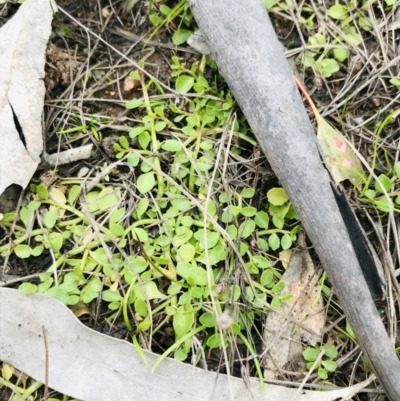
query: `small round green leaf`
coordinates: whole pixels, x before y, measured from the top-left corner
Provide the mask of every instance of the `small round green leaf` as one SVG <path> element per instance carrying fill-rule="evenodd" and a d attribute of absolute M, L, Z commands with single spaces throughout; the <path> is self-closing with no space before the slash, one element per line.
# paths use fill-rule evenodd
<path fill-rule="evenodd" d="M 200 316 L 199 320 L 201 324 L 207 327 L 211 327 L 210 328 L 215 326 L 215 317 L 213 313 L 209 312 L 205 312 Z"/>
<path fill-rule="evenodd" d="M 139 126 L 134 128 L 129 132 L 129 136 L 132 138 L 136 137 L 137 136 L 146 130 L 146 127 L 142 126 Z"/>
<path fill-rule="evenodd" d="M 267 192 L 267 198 L 270 203 L 275 206 L 280 206 L 284 204 L 288 201 L 288 197 L 285 190 L 282 188 L 273 188 Z"/>
<path fill-rule="evenodd" d="M 201 142 L 200 147 L 200 148 L 204 150 L 208 150 L 212 149 L 214 145 L 212 141 L 210 140 L 205 140 Z"/>
<path fill-rule="evenodd" d="M 138 155 L 133 153 L 132 153 L 127 157 L 127 161 L 131 166 L 136 167 L 139 163 L 140 160 Z"/>
<path fill-rule="evenodd" d="M 207 285 L 208 281 L 207 271 L 203 268 L 199 266 L 196 265 L 191 268 L 190 272 L 190 276 L 193 280 L 195 285 L 203 286 Z"/>
<path fill-rule="evenodd" d="M 54 253 L 58 254 L 62 247 L 64 239 L 62 234 L 61 233 L 53 232 L 49 235 L 49 240 L 51 247 L 54 252 Z"/>
<path fill-rule="evenodd" d="M 49 196 L 47 188 L 42 184 L 38 185 L 38 186 L 36 191 L 38 196 L 43 199 L 48 199 L 48 195 Z"/>
<path fill-rule="evenodd" d="M 124 234 L 125 230 L 124 229 L 121 225 L 116 223 L 112 223 L 111 225 L 110 223 L 110 231 L 112 235 L 116 237 L 120 237 Z"/>
<path fill-rule="evenodd" d="M 276 284 L 275 284 L 271 290 L 271 292 L 275 294 L 281 291 L 285 288 L 285 283 L 281 281 Z"/>
<path fill-rule="evenodd" d="M 333 49 L 333 53 L 336 60 L 340 62 L 343 62 L 348 59 L 349 55 L 350 54 L 348 49 L 344 48 L 340 48 L 338 49 Z"/>
<path fill-rule="evenodd" d="M 134 227 L 131 231 L 132 235 L 135 240 L 139 240 L 140 242 L 144 243 L 148 241 L 148 232 L 142 228 L 138 227 Z"/>
<path fill-rule="evenodd" d="M 243 198 L 252 198 L 254 196 L 255 192 L 256 191 L 252 188 L 246 188 L 241 191 L 240 196 Z"/>
<path fill-rule="evenodd" d="M 269 251 L 269 247 L 268 243 L 265 239 L 261 238 L 258 239 L 258 244 L 261 250 L 266 251 L 266 252 Z"/>
<path fill-rule="evenodd" d="M 233 216 L 237 216 L 240 212 L 240 208 L 239 207 L 234 205 L 230 205 L 229 207 L 229 211 Z"/>
<path fill-rule="evenodd" d="M 377 200 L 376 205 L 377 209 L 384 212 L 389 212 L 390 208 L 389 207 L 389 201 L 387 197 L 386 196 L 382 196 L 381 198 Z"/>
<path fill-rule="evenodd" d="M 368 199 L 372 200 L 374 199 L 376 195 L 376 191 L 375 191 L 371 189 L 367 189 L 369 190 L 365 191 L 365 195 Z"/>
<path fill-rule="evenodd" d="M 29 294 L 37 292 L 37 286 L 31 283 L 27 282 L 23 283 L 19 286 L 19 291 L 25 294 Z"/>
<path fill-rule="evenodd" d="M 327 377 L 327 373 L 326 371 L 323 367 L 319 367 L 318 370 L 318 375 L 320 379 L 325 380 L 326 380 L 328 376 Z"/>
<path fill-rule="evenodd" d="M 26 258 L 30 257 L 32 253 L 32 249 L 29 245 L 23 244 L 18 244 L 14 249 L 15 254 L 20 258 Z"/>
<path fill-rule="evenodd" d="M 326 361 L 322 361 L 322 364 L 325 369 L 330 372 L 334 372 L 337 368 L 337 364 L 333 361 L 327 360 Z"/>
<path fill-rule="evenodd" d="M 339 4 L 335 4 L 328 10 L 328 14 L 331 18 L 336 19 L 343 19 L 347 11 L 347 9 L 345 5 Z"/>
<path fill-rule="evenodd" d="M 76 185 L 75 185 L 71 187 L 68 193 L 68 200 L 70 204 L 73 204 L 75 202 L 79 195 L 81 190 L 80 186 Z"/>
<path fill-rule="evenodd" d="M 177 340 L 190 331 L 193 325 L 194 321 L 194 308 L 190 305 L 181 305 L 177 310 L 177 311 L 173 317 L 173 326 Z"/>
<path fill-rule="evenodd" d="M 43 221 L 46 227 L 50 229 L 54 227 L 57 221 L 58 209 L 54 207 L 52 207 L 45 215 Z"/>
<path fill-rule="evenodd" d="M 184 292 L 179 298 L 178 303 L 179 305 L 183 305 L 190 304 L 192 300 L 192 296 L 190 292 Z M 190 282 L 191 278 L 190 280 L 187 282 Z M 192 285 L 191 283 L 190 285 Z"/>
<path fill-rule="evenodd" d="M 181 222 L 182 226 L 187 227 L 191 227 L 193 223 L 193 218 L 190 216 L 183 216 L 181 220 Z"/>
<path fill-rule="evenodd" d="M 318 356 L 318 350 L 310 347 L 303 351 L 302 355 L 307 362 L 314 362 Z"/>
<path fill-rule="evenodd" d="M 38 257 L 39 256 L 43 253 L 44 248 L 43 245 L 40 245 L 36 246 L 36 247 L 32 249 L 32 256 Z"/>
<path fill-rule="evenodd" d="M 379 179 L 375 184 L 375 190 L 378 192 L 383 193 L 384 191 L 388 192 L 390 191 L 392 187 L 392 183 L 390 179 L 390 178 L 383 174 L 382 174 L 377 178 Z"/>
<path fill-rule="evenodd" d="M 186 42 L 189 37 L 191 36 L 192 32 L 186 29 L 179 29 L 175 31 L 172 38 L 172 41 L 174 45 L 178 46 Z"/>
<path fill-rule="evenodd" d="M 136 184 L 138 189 L 141 194 L 145 194 L 153 189 L 156 183 L 155 176 L 153 172 L 148 172 L 150 173 L 143 174 L 139 177 Z"/>
<path fill-rule="evenodd" d="M 129 143 L 126 137 L 122 136 L 119 139 L 119 141 L 121 145 L 124 149 L 128 149 L 129 147 Z"/>
<path fill-rule="evenodd" d="M 271 265 L 270 261 L 266 258 L 260 255 L 257 255 L 253 256 L 252 260 L 256 265 L 257 267 L 262 268 L 267 268 L 271 266 Z"/>
<path fill-rule="evenodd" d="M 40 207 L 41 203 L 40 201 L 33 201 L 29 202 L 29 203 L 27 207 L 29 211 L 34 211 L 38 209 Z"/>
<path fill-rule="evenodd" d="M 217 348 L 221 347 L 222 343 L 221 342 L 221 338 L 219 333 L 215 333 L 208 338 L 207 342 L 207 346 L 210 348 Z"/>
<path fill-rule="evenodd" d="M 327 58 L 325 58 L 317 62 L 317 65 L 319 69 L 321 74 L 326 77 L 329 77 L 336 72 L 340 70 L 340 66 L 339 65 L 335 59 Z"/>
<path fill-rule="evenodd" d="M 200 244 L 202 249 L 210 249 L 214 247 L 217 243 L 220 237 L 220 233 L 208 230 L 206 230 L 206 235 L 204 238 L 204 229 L 199 229 L 194 235 L 194 237 L 198 240 Z"/>
<path fill-rule="evenodd" d="M 111 302 L 118 302 L 123 300 L 123 298 L 120 294 L 118 290 L 112 291 L 114 290 L 106 290 L 102 292 L 102 298 L 104 301 Z"/>
<path fill-rule="evenodd" d="M 135 312 L 137 312 L 140 316 L 145 317 L 147 317 L 148 313 L 147 301 L 146 303 L 146 301 L 139 298 L 138 297 L 135 301 L 134 306 Z"/>
<path fill-rule="evenodd" d="M 164 130 L 167 125 L 168 124 L 164 121 L 161 121 L 157 122 L 154 126 L 154 128 L 156 132 L 160 132 Z"/>
<path fill-rule="evenodd" d="M 177 254 L 177 261 L 182 262 L 190 262 L 193 260 L 195 253 L 195 248 L 192 244 L 188 243 L 184 244 L 178 249 Z"/>
<path fill-rule="evenodd" d="M 155 282 L 153 281 L 149 281 L 142 284 L 144 285 L 138 284 L 135 286 L 134 290 L 136 297 L 145 300 L 160 299 L 164 297 L 164 294 L 161 293 L 158 288 Z M 142 275 L 142 279 L 144 279 L 144 275 Z"/>
<path fill-rule="evenodd" d="M 254 232 L 255 228 L 255 224 L 254 220 L 247 220 L 240 225 L 238 230 L 239 236 L 243 239 L 247 238 Z"/>
<path fill-rule="evenodd" d="M 257 212 L 255 217 L 254 220 L 256 224 L 259 228 L 266 229 L 268 229 L 269 223 L 269 216 L 266 212 L 262 211 L 258 212 Z"/>
<path fill-rule="evenodd" d="M 396 175 L 398 180 L 400 180 L 400 161 L 395 164 L 395 169 Z M 399 82 L 399 87 L 400 85 L 400 80 Z"/>
<path fill-rule="evenodd" d="M 143 101 L 139 99 L 132 99 L 126 103 L 126 108 L 129 109 L 135 109 L 139 107 L 143 104 Z"/>
<path fill-rule="evenodd" d="M 181 362 L 186 360 L 188 356 L 188 352 L 185 350 L 181 348 L 180 348 L 174 352 L 174 359 Z"/>
<path fill-rule="evenodd" d="M 69 298 L 69 294 L 68 293 L 65 289 L 60 286 L 58 287 L 54 287 L 48 288 L 50 289 L 46 291 L 45 294 L 58 300 L 66 305 L 68 305 Z"/>
<path fill-rule="evenodd" d="M 279 309 L 281 307 L 281 303 L 278 297 L 274 297 L 271 302 L 271 304 L 272 308 L 277 309 Z"/>
<path fill-rule="evenodd" d="M 273 279 L 273 273 L 269 268 L 262 273 L 260 280 L 261 285 L 262 285 L 265 287 L 269 286 L 272 283 Z"/>
<path fill-rule="evenodd" d="M 275 227 L 279 229 L 282 229 L 284 225 L 284 219 L 278 214 L 274 214 L 272 218 L 272 221 Z"/>
<path fill-rule="evenodd" d="M 181 150 L 182 146 L 180 142 L 178 140 L 174 140 L 170 139 L 171 140 L 166 140 L 161 146 L 162 149 L 167 151 L 174 152 Z"/>
<path fill-rule="evenodd" d="M 147 149 L 148 146 L 151 140 L 151 138 L 150 134 L 146 131 L 145 131 L 138 135 L 138 141 L 142 149 Z"/>
<path fill-rule="evenodd" d="M 229 225 L 226 230 L 229 236 L 232 240 L 235 240 L 237 237 L 238 231 L 235 225 Z"/>
<path fill-rule="evenodd" d="M 194 79 L 192 76 L 184 75 L 180 75 L 177 79 L 176 81 L 175 88 L 177 92 L 184 93 L 188 93 L 192 88 L 194 83 Z"/>
<path fill-rule="evenodd" d="M 338 356 L 338 352 L 337 349 L 334 344 L 330 344 L 326 349 L 325 351 L 325 355 L 330 358 L 333 359 L 337 357 Z"/>
<path fill-rule="evenodd" d="M 257 208 L 248 206 L 241 209 L 241 214 L 246 217 L 253 217 L 257 212 Z"/>
<path fill-rule="evenodd" d="M 288 234 L 284 234 L 282 237 L 281 242 L 281 246 L 283 250 L 285 250 L 289 249 L 292 245 L 292 240 L 290 235 Z"/>
<path fill-rule="evenodd" d="M 210 170 L 215 164 L 214 159 L 211 158 L 207 156 L 201 156 L 196 163 L 198 170 L 202 172 Z"/>
<path fill-rule="evenodd" d="M 276 233 L 272 234 L 271 234 L 268 239 L 268 244 L 271 249 L 275 251 L 276 250 L 279 248 L 280 244 L 280 240 Z"/>
<path fill-rule="evenodd" d="M 185 197 L 179 197 L 175 198 L 172 198 L 170 202 L 171 202 L 171 205 L 177 209 L 179 211 L 186 211 L 191 208 L 191 204 L 190 200 Z"/>

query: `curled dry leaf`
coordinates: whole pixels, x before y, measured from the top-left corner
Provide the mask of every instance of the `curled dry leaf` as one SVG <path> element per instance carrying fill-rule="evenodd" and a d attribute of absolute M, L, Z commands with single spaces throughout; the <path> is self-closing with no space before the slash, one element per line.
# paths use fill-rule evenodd
<path fill-rule="evenodd" d="M 289 249 L 279 252 L 279 259 L 284 267 L 286 270 L 289 264 L 292 253 L 292 249 Z"/>
<path fill-rule="evenodd" d="M 51 32 L 52 11 L 57 8 L 48 0 L 27 0 L 20 8 L 15 16 L 0 29 L 0 177 L 0 194 L 10 185 L 14 183 L 26 188 L 40 161 L 40 156 L 43 150 L 42 127 L 41 120 L 43 109 L 45 91 L 44 82 L 44 70 L 46 45 Z"/>
<path fill-rule="evenodd" d="M 61 204 L 63 205 L 67 203 L 67 202 L 66 198 L 64 194 L 59 188 L 53 187 L 52 187 L 49 192 L 49 196 L 51 200 L 55 201 L 56 203 Z"/>

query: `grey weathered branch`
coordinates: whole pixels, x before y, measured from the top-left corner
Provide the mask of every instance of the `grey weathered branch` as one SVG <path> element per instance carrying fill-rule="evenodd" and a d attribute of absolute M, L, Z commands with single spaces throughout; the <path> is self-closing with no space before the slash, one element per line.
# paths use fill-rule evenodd
<path fill-rule="evenodd" d="M 321 162 L 315 135 L 272 26 L 261 0 L 188 0 L 190 7 L 210 49 L 212 58 L 216 61 L 221 72 L 237 100 L 272 167 L 300 216 L 303 225 L 317 252 L 328 275 L 341 304 L 363 350 L 368 357 L 378 377 L 392 401 L 400 401 L 400 364 L 377 311 L 364 278 L 346 227 L 334 197 L 329 176 Z"/>

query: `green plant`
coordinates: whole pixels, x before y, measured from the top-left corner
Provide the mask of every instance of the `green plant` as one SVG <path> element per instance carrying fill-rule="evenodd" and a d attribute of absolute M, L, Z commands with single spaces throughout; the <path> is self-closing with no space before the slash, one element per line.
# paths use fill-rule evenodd
<path fill-rule="evenodd" d="M 137 350 L 141 352 L 141 338 L 146 335 L 157 336 L 167 325 L 173 329 L 174 341 L 160 358 L 159 363 L 172 352 L 176 359 L 184 361 L 191 357 L 193 337 L 201 336 L 203 350 L 222 349 L 232 346 L 239 337 L 251 356 L 256 353 L 253 333 L 257 333 L 255 320 L 265 313 L 269 305 L 276 308 L 290 299 L 290 295 L 278 296 L 284 285 L 280 280 L 277 252 L 291 247 L 299 230 L 298 218 L 282 188 L 274 188 L 261 197 L 254 188 L 223 183 L 222 178 L 235 176 L 228 168 L 222 177 L 222 151 L 226 161 L 258 146 L 242 116 L 231 120 L 234 101 L 231 93 L 219 89 L 222 79 L 207 80 L 207 70 L 216 67 L 205 57 L 189 64 L 174 55 L 172 59 L 172 74 L 177 92 L 192 94 L 190 101 L 177 103 L 165 97 L 163 89 L 158 83 L 135 70 L 130 73 L 130 78 L 137 82 L 135 98 L 127 102 L 126 107 L 138 123 L 132 127 L 128 135 L 122 135 L 113 145 L 115 159 L 130 166 L 133 175 L 127 179 L 117 166 L 104 162 L 98 166 L 99 181 L 87 192 L 81 178 L 61 180 L 51 185 L 31 185 L 30 201 L 19 212 L 4 215 L 0 223 L 6 228 L 15 225 L 10 252 L 20 259 L 27 259 L 51 255 L 53 261 L 37 282 L 24 282 L 19 289 L 26 293 L 45 293 L 72 307 L 78 304 L 89 305 L 100 300 L 108 307 L 107 321 L 122 318 Z M 88 133 L 100 144 L 104 141 L 99 126 L 108 122 L 96 117 L 83 124 L 77 115 L 71 112 L 70 125 L 58 133 L 76 141 Z M 162 4 L 154 7 L 166 17 L 161 22 L 153 17 L 156 29 L 180 16 L 190 24 L 190 14 L 184 2 L 179 2 L 175 8 L 167 10 Z M 222 327 L 219 318 L 228 312 L 233 314 L 231 325 Z M 233 145 L 228 148 L 221 147 L 228 126 Z M 0 256 L 10 257 L 8 244 L 0 247 Z M 253 363 L 261 379 L 263 373 L 256 358 Z M 246 278 L 241 284 L 236 278 L 240 269 Z M 182 40 L 182 31 L 174 39 Z M 243 265 L 236 262 L 242 257 Z"/>
<path fill-rule="evenodd" d="M 43 383 L 30 379 L 25 384 L 20 380 L 21 372 L 16 371 L 14 368 L 6 363 L 3 363 L 2 366 L 0 380 L 0 386 L 10 389 L 13 395 L 10 401 L 32 400 L 36 399 L 38 390 L 43 387 Z M 13 377 L 16 376 L 17 380 L 15 380 L 16 384 L 14 384 Z"/>
<path fill-rule="evenodd" d="M 389 82 L 393 85 L 397 87 L 398 88 L 400 88 L 400 79 L 396 77 L 392 77 L 394 78 L 391 78 Z"/>
<path fill-rule="evenodd" d="M 189 6 L 185 0 L 181 0 L 172 8 L 171 8 L 165 4 L 160 4 L 158 8 L 152 6 L 153 1 L 149 6 L 149 22 L 155 27 L 150 38 L 151 39 L 162 27 L 170 25 L 174 20 L 178 18 L 180 19 L 179 23 L 172 36 L 173 43 L 178 46 L 186 41 L 192 33 L 193 18 Z"/>
<path fill-rule="evenodd" d="M 393 166 L 385 153 L 385 157 L 387 172 L 378 176 L 373 174 L 376 166 L 378 155 L 378 148 L 379 140 L 383 131 L 393 119 L 397 117 L 399 113 L 397 110 L 389 114 L 382 122 L 379 126 L 375 137 L 374 150 L 371 163 L 369 176 L 364 179 L 364 187 L 359 196 L 360 200 L 366 203 L 374 205 L 377 209 L 383 212 L 388 212 L 392 210 L 396 213 L 400 213 L 400 162 L 397 161 Z M 375 182 L 372 181 L 375 177 Z"/>
<path fill-rule="evenodd" d="M 375 205 L 377 209 L 383 212 L 390 212 L 390 207 L 389 202 L 392 202 L 393 206 L 393 211 L 400 214 L 400 162 L 397 162 L 395 166 L 395 173 L 389 174 L 380 174 L 378 178 L 373 187 L 368 189 L 364 192 L 365 198 L 361 198 L 362 202 L 369 203 Z M 385 191 L 388 195 L 386 197 Z"/>
<path fill-rule="evenodd" d="M 307 363 L 307 368 L 313 370 L 317 369 L 318 375 L 322 380 L 326 380 L 328 377 L 328 372 L 333 372 L 338 368 L 334 360 L 338 356 L 338 352 L 334 344 L 331 344 L 326 347 L 322 347 L 318 346 L 314 347 L 310 347 L 303 351 L 303 356 Z"/>
<path fill-rule="evenodd" d="M 275 0 L 265 0 L 264 3 L 270 12 L 275 12 L 279 13 L 292 11 L 296 11 L 299 15 L 298 22 L 304 26 L 309 33 L 307 45 L 307 50 L 303 53 L 301 61 L 302 66 L 306 68 L 311 68 L 317 73 L 325 77 L 329 77 L 340 70 L 340 65 L 348 59 L 352 48 L 357 48 L 362 42 L 362 37 L 361 32 L 370 32 L 372 29 L 372 24 L 367 12 L 368 2 L 364 1 L 361 5 L 356 1 L 351 1 L 344 4 L 336 3 L 330 7 L 327 11 L 328 20 L 318 23 L 318 19 L 322 14 L 317 12 L 311 7 L 307 5 L 303 5 L 301 9 L 297 10 L 298 5 L 293 1 L 286 2 Z M 329 30 L 319 28 L 325 26 L 328 21 Z M 319 29 L 315 32 L 316 25 Z"/>

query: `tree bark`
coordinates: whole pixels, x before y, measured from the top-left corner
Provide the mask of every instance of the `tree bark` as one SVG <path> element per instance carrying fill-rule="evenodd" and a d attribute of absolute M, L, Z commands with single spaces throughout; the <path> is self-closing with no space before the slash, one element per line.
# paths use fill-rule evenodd
<path fill-rule="evenodd" d="M 330 178 L 322 164 L 314 131 L 311 125 L 291 73 L 264 6 L 261 0 L 188 0 L 190 7 L 214 59 L 227 82 L 279 180 L 287 192 L 292 203 L 299 215 L 302 223 L 319 256 L 359 343 L 368 357 L 375 372 L 392 401 L 400 401 L 400 364 L 372 299 L 332 190 Z"/>

